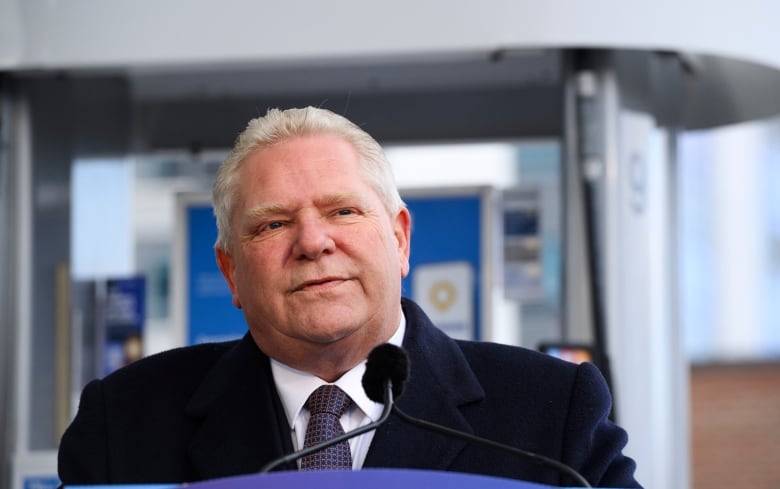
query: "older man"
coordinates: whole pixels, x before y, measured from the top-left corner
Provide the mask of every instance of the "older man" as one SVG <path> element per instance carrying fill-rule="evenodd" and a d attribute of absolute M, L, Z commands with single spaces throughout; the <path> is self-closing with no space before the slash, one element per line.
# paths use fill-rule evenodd
<path fill-rule="evenodd" d="M 409 272 L 410 216 L 396 189 L 388 163 L 379 144 L 356 125 L 326 110 L 311 108 L 274 111 L 250 122 L 217 174 L 213 198 L 219 231 L 216 260 L 231 290 L 234 305 L 243 310 L 249 333 L 240 341 L 183 348 L 144 359 L 84 388 L 78 415 L 62 439 L 60 451 L 60 477 L 65 484 L 166 482 L 186 482 L 254 472 L 271 460 L 313 443 L 321 429 L 313 426 L 329 415 L 335 432 L 348 431 L 377 419 L 383 406 L 368 399 L 360 383 L 367 355 L 377 345 L 389 342 L 407 349 L 413 370 L 398 405 L 411 415 L 557 459 L 575 469 L 596 486 L 635 487 L 633 461 L 621 454 L 627 435 L 608 420 L 611 400 L 603 378 L 592 365 L 573 365 L 521 348 L 482 343 L 453 341 L 434 327 L 419 306 L 401 296 L 401 280 Z M 303 459 L 301 469 L 383 467 L 401 467 L 489 474 L 551 484 L 574 484 L 558 472 L 514 456 L 429 433 L 393 418 L 376 431 L 360 435 L 326 457 Z M 320 414 L 318 405 L 337 406 L 330 415 Z"/>

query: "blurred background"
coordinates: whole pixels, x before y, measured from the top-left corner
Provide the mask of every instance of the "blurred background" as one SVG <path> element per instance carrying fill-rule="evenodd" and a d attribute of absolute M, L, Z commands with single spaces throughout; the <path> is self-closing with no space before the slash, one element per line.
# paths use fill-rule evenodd
<path fill-rule="evenodd" d="M 615 401 L 614 417 L 631 434 L 626 453 L 638 461 L 637 477 L 647 488 L 780 488 L 780 51 L 780 4 L 764 0 L 727 1 L 661 0 L 638 5 L 615 1 L 397 1 L 392 3 L 287 1 L 0 0 L 0 305 L 0 489 L 46 489 L 57 486 L 56 453 L 59 437 L 73 416 L 84 384 L 140 357 L 177 346 L 238 337 L 247 330 L 214 263 L 212 247 L 216 233 L 209 198 L 215 170 L 248 120 L 272 107 L 321 106 L 349 117 L 383 143 L 413 217 L 411 273 L 402 286 L 451 336 L 520 345 L 575 361 L 593 360 L 609 380 Z"/>

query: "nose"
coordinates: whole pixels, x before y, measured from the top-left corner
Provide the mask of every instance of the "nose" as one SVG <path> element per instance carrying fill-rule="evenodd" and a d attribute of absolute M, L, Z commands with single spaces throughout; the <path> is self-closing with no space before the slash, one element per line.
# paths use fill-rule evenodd
<path fill-rule="evenodd" d="M 331 227 L 319 216 L 308 216 L 299 220 L 297 227 L 297 233 L 294 248 L 294 255 L 301 260 L 315 260 L 325 254 L 329 254 L 333 252 L 335 248 L 335 243 L 331 235 Z"/>

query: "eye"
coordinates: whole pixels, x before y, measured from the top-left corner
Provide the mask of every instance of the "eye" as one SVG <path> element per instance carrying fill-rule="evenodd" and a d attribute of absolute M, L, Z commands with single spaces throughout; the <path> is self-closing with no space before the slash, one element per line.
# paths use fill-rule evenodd
<path fill-rule="evenodd" d="M 272 221 L 267 223 L 261 224 L 256 227 L 253 234 L 257 235 L 261 235 L 267 233 L 281 229 L 284 225 L 284 221 Z"/>
<path fill-rule="evenodd" d="M 351 215 L 355 213 L 356 212 L 352 209 L 340 209 L 337 211 L 337 215 L 344 216 Z"/>

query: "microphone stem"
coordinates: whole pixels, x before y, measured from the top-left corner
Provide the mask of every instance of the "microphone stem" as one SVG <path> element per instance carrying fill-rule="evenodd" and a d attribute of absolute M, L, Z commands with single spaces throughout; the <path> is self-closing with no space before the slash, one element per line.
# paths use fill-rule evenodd
<path fill-rule="evenodd" d="M 570 467 L 556 460 L 535 453 L 522 450 L 514 447 L 456 430 L 420 419 L 414 418 L 401 411 L 398 407 L 394 406 L 392 411 L 400 418 L 404 421 L 422 428 L 447 434 L 447 435 L 467 441 L 496 449 L 508 451 L 520 456 L 531 459 L 539 464 L 546 465 L 568 475 L 584 487 L 588 489 L 592 487 L 584 477 Z"/>
<path fill-rule="evenodd" d="M 258 473 L 261 474 L 267 473 L 280 466 L 294 461 L 313 453 L 324 449 L 377 428 L 385 422 L 389 417 L 393 409 L 394 403 L 392 393 L 392 381 L 388 379 L 385 385 L 384 400 L 384 407 L 379 419 L 356 429 L 337 436 L 318 444 L 312 445 L 301 450 L 290 453 L 283 457 L 271 461 L 262 467 Z"/>

